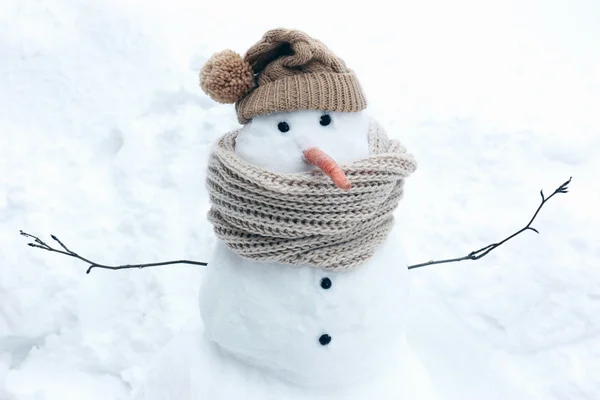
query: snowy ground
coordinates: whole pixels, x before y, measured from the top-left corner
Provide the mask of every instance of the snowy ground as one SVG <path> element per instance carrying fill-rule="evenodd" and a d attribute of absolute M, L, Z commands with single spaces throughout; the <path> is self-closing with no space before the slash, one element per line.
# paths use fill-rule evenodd
<path fill-rule="evenodd" d="M 205 217 L 204 169 L 209 145 L 224 131 L 237 126 L 232 106 L 215 105 L 199 90 L 197 72 L 211 53 L 228 47 L 242 53 L 269 28 L 282 26 L 302 29 L 324 41 L 357 72 L 369 98 L 371 112 L 418 157 L 420 169 L 410 178 L 398 216 L 411 262 L 457 256 L 503 237 L 525 224 L 539 203 L 539 189 L 549 192 L 572 175 L 572 191 L 550 201 L 535 224 L 541 235 L 528 232 L 480 261 L 413 270 L 415 323 L 427 339 L 431 357 L 442 366 L 456 343 L 473 336 L 492 349 L 488 360 L 495 368 L 508 372 L 525 399 L 600 399 L 600 193 L 597 175 L 600 168 L 600 4 L 597 0 L 367 2 L 362 8 L 347 2 L 262 2 L 148 1 L 2 0 L 0 10 L 0 399 L 127 399 L 139 385 L 150 360 L 187 321 L 198 318 L 196 299 L 203 268 L 181 265 L 155 269 L 84 273 L 85 265 L 65 257 L 26 247 L 18 229 L 45 236 L 52 233 L 86 257 L 105 263 L 147 262 L 183 258 L 203 260 L 215 240 Z M 436 317 L 418 313 L 422 307 L 454 322 L 460 329 L 439 332 Z"/>

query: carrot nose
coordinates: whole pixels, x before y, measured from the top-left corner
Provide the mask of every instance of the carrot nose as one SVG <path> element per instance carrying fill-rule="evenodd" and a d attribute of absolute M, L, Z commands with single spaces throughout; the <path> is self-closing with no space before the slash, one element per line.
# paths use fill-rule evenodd
<path fill-rule="evenodd" d="M 324 172 L 328 176 L 329 176 L 335 185 L 339 188 L 344 190 L 348 190 L 352 187 L 350 182 L 341 168 L 333 159 L 323 151 L 315 146 L 304 151 L 303 153 L 305 161 L 315 166 Z"/>

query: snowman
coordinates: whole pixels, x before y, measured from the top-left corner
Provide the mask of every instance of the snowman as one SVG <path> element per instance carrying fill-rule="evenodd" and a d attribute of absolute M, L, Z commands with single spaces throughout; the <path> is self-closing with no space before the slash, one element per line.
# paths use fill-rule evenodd
<path fill-rule="evenodd" d="M 234 103 L 241 128 L 223 135 L 212 150 L 208 168 L 207 187 L 211 202 L 209 217 L 218 240 L 203 280 L 199 300 L 202 324 L 180 335 L 165 350 L 150 373 L 138 399 L 377 399 L 436 398 L 426 373 L 406 344 L 406 322 L 409 291 L 407 263 L 393 215 L 403 196 L 405 179 L 417 168 L 415 160 L 398 141 L 389 139 L 384 129 L 366 113 L 366 100 L 355 73 L 321 42 L 298 30 L 278 29 L 268 31 L 243 57 L 229 49 L 211 56 L 199 75 L 202 89 L 213 99 L 221 103 Z"/>

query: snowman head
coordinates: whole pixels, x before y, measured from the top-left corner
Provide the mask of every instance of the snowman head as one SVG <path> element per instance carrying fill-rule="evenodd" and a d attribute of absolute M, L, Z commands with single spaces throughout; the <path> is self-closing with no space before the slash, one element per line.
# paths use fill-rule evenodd
<path fill-rule="evenodd" d="M 269 114 L 254 117 L 251 122 L 245 125 L 238 135 L 236 142 L 236 153 L 242 158 L 249 162 L 274 172 L 288 173 L 303 172 L 316 168 L 312 163 L 308 162 L 306 155 L 312 149 L 318 149 L 341 165 L 368 157 L 368 117 L 365 112 L 331 112 L 316 110 L 300 110 L 296 111 Z"/>
<path fill-rule="evenodd" d="M 214 100 L 223 103 L 235 103 L 238 119 L 244 126 L 236 143 L 236 152 L 248 161 L 276 172 L 290 173 L 308 171 L 316 165 L 322 168 L 324 164 L 319 162 L 325 159 L 332 161 L 329 165 L 337 165 L 337 169 L 324 170 L 340 188 L 350 188 L 338 164 L 355 161 L 368 156 L 368 117 L 363 113 L 367 105 L 362 89 L 354 72 L 321 42 L 298 30 L 274 29 L 264 34 L 261 40 L 249 49 L 243 58 L 230 49 L 213 55 L 204 66 L 200 74 L 200 86 Z"/>

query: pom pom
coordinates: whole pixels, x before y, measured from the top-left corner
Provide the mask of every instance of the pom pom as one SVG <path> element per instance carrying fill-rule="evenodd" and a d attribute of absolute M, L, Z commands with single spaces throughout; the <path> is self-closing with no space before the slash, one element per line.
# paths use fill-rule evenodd
<path fill-rule="evenodd" d="M 200 85 L 203 91 L 214 100 L 220 103 L 234 103 L 241 99 L 253 89 L 255 84 L 251 65 L 242 59 L 240 55 L 231 50 L 226 50 L 215 54 L 209 59 L 200 72 Z"/>

